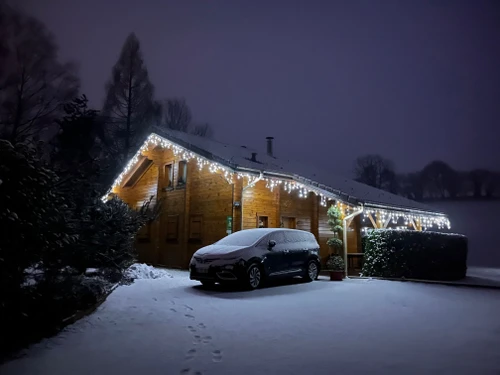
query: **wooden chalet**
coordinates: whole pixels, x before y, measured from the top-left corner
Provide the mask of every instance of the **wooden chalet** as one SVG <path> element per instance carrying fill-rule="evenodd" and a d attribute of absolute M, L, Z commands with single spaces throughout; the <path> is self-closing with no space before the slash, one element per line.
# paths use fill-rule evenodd
<path fill-rule="evenodd" d="M 279 159 L 273 155 L 273 137 L 267 137 L 267 152 L 262 154 L 243 146 L 234 146 L 176 131 L 154 130 L 115 181 L 108 195 L 104 199 L 115 194 L 132 207 L 137 209 L 152 196 L 155 201 L 162 197 L 162 212 L 159 218 L 142 229 L 136 238 L 141 262 L 171 267 L 186 268 L 193 253 L 199 248 L 210 244 L 235 231 L 259 227 L 283 227 L 300 229 L 312 232 L 321 246 L 321 257 L 325 260 L 329 253 L 327 241 L 332 235 L 327 224 L 327 208 L 332 204 L 338 204 L 344 215 L 344 256 L 350 273 L 359 270 L 361 253 L 361 233 L 369 228 L 391 228 L 420 230 L 449 228 L 449 221 L 443 213 L 435 211 L 427 206 L 318 169 L 314 167 Z"/>

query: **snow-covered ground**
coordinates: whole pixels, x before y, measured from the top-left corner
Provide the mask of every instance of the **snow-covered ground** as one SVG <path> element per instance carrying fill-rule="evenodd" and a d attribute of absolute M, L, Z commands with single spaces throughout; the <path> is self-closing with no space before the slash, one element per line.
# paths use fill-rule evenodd
<path fill-rule="evenodd" d="M 467 202 L 443 202 L 433 203 L 432 205 L 442 210 L 449 215 L 452 227 L 452 232 L 461 233 L 467 235 L 469 239 L 469 247 L 468 264 L 471 266 L 489 267 L 500 268 L 500 233 L 496 230 L 495 226 L 499 221 L 500 205 L 500 201 L 471 201 Z"/>
<path fill-rule="evenodd" d="M 168 271 L 173 277 L 138 280 L 131 285 L 118 287 L 95 313 L 71 326 L 55 338 L 46 340 L 28 350 L 25 357 L 5 364 L 0 370 L 1 375 L 132 374 L 164 375 L 255 374 L 296 375 L 313 374 L 479 374 L 484 375 L 500 373 L 500 316 L 500 291 L 494 290 L 372 280 L 348 280 L 341 282 L 320 281 L 276 286 L 250 292 L 217 289 L 206 290 L 189 280 L 186 271 Z"/>

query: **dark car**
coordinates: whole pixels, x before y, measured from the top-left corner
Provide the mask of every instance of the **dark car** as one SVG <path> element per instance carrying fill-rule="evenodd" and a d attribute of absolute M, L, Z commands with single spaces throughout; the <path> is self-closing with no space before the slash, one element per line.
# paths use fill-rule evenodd
<path fill-rule="evenodd" d="M 190 279 L 198 280 L 205 285 L 228 282 L 239 282 L 251 289 L 255 289 L 262 285 L 264 281 L 271 278 L 300 276 L 309 281 L 317 279 L 320 270 L 319 245 L 312 233 L 300 230 L 277 228 L 261 228 L 257 229 L 249 229 L 236 232 L 211 245 L 204 247 L 195 252 L 190 262 Z"/>

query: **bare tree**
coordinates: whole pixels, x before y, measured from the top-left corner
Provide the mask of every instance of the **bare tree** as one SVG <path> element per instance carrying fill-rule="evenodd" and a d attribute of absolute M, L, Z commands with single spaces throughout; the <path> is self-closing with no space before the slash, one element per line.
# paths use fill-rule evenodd
<path fill-rule="evenodd" d="M 396 175 L 392 161 L 385 159 L 379 155 L 374 155 L 370 154 L 370 155 L 361 156 L 356 159 L 354 170 L 355 175 L 355 179 L 359 182 L 381 189 L 396 193 L 397 189 Z"/>
<path fill-rule="evenodd" d="M 174 98 L 165 100 L 163 108 L 163 118 L 162 125 L 168 128 L 184 132 L 187 132 L 189 127 L 191 124 L 192 117 L 190 109 L 186 103 L 185 99 Z"/>
<path fill-rule="evenodd" d="M 426 191 L 431 198 L 456 198 L 460 189 L 460 181 L 458 173 L 446 163 L 442 161 L 433 161 L 426 166 L 422 171 L 422 176 L 426 190 Z"/>
<path fill-rule="evenodd" d="M 469 172 L 469 178 L 473 185 L 473 194 L 475 198 L 479 198 L 486 194 L 487 187 L 489 182 L 491 178 L 492 173 L 490 171 L 482 169 L 476 169 Z"/>
<path fill-rule="evenodd" d="M 191 134 L 199 136 L 208 138 L 212 138 L 214 133 L 213 128 L 207 123 L 203 123 L 205 124 L 195 125 L 193 126 L 190 132 Z"/>
<path fill-rule="evenodd" d="M 149 78 L 148 72 L 143 59 L 139 41 L 133 32 L 127 38 L 122 48 L 118 61 L 113 67 L 111 80 L 106 85 L 107 94 L 103 111 L 108 120 L 108 129 L 116 143 L 118 156 L 124 159 L 128 159 L 145 137 L 157 112 L 157 106 L 153 99 L 154 87 Z"/>
<path fill-rule="evenodd" d="M 422 200 L 424 197 L 424 184 L 421 172 L 416 172 L 412 173 L 404 174 L 397 176 L 400 190 L 399 189 L 399 193 L 407 198 L 415 200 Z"/>
<path fill-rule="evenodd" d="M 63 64 L 58 61 L 57 47 L 52 35 L 40 21 L 4 4 L 0 8 L 0 131 L 2 136 L 14 142 L 36 136 L 47 127 L 54 125 L 54 120 L 63 112 L 63 104 L 78 94 L 79 81 L 75 73 L 75 66 L 69 63 Z"/>

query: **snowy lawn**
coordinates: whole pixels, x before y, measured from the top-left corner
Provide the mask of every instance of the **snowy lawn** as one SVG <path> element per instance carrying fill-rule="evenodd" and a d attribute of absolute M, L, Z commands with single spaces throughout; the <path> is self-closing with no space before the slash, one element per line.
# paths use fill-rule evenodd
<path fill-rule="evenodd" d="M 131 285 L 118 287 L 94 314 L 76 323 L 54 338 L 32 347 L 24 358 L 5 364 L 0 370 L 3 375 L 114 374 L 126 375 L 231 374 L 321 375 L 326 374 L 498 374 L 500 370 L 500 315 L 500 291 L 425 284 L 370 280 L 347 280 L 343 282 L 318 281 L 311 283 L 291 283 L 249 292 L 219 289 L 205 290 L 198 283 L 190 281 L 186 272 L 169 270 L 170 277 L 136 281 Z"/>

